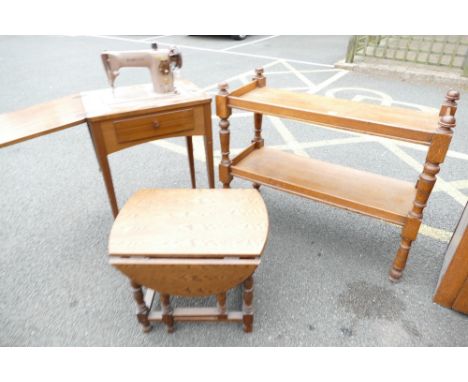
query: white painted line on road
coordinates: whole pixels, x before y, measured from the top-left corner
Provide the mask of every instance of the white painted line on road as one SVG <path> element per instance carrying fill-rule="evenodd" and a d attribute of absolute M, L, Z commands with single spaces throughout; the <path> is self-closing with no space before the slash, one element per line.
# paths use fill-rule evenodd
<path fill-rule="evenodd" d="M 203 91 L 207 91 L 213 88 L 217 88 L 218 84 L 221 82 L 229 82 L 237 80 L 250 74 L 253 77 L 255 74 L 254 70 L 251 70 L 244 72 L 223 80 L 224 81 L 220 81 L 207 86 L 202 89 Z M 264 70 L 265 69 L 273 66 L 279 64 L 280 60 L 275 60 L 262 66 Z"/>
<path fill-rule="evenodd" d="M 316 86 L 312 81 L 311 81 L 303 74 L 286 61 L 282 60 L 281 59 L 281 64 L 287 68 L 293 74 L 306 85 L 309 89 L 311 91 L 315 90 Z"/>
<path fill-rule="evenodd" d="M 147 38 L 141 39 L 138 41 L 151 41 L 157 39 L 169 37 L 174 36 L 172 35 L 156 35 L 158 36 L 154 36 Z"/>
<path fill-rule="evenodd" d="M 307 69 L 305 70 L 297 70 L 301 73 L 318 73 L 335 72 L 342 71 L 342 69 Z M 290 74 L 290 71 L 286 70 L 279 70 L 277 71 L 270 71 L 266 74 L 268 74 L 268 76 L 275 75 Z"/>
<path fill-rule="evenodd" d="M 265 41 L 279 36 L 277 35 L 273 35 L 258 39 L 257 39 L 247 42 L 238 44 L 227 48 L 221 49 L 221 51 L 227 51 L 232 49 L 236 49 L 240 47 L 246 46 L 258 43 L 259 42 Z"/>
<path fill-rule="evenodd" d="M 316 86 L 312 91 L 307 92 L 312 94 L 317 93 L 324 88 L 327 87 L 341 78 L 349 73 L 348 71 L 344 71 L 344 70 L 339 72 L 334 75 Z"/>

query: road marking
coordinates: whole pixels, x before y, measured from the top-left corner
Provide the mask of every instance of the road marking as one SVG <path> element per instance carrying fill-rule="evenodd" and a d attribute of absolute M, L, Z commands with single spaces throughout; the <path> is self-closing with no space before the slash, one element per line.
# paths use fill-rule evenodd
<path fill-rule="evenodd" d="M 278 117 L 268 116 L 268 118 L 286 143 L 287 147 L 291 150 L 296 154 L 300 156 L 309 157 L 306 151 L 300 147 L 299 143 L 290 131 Z"/>
<path fill-rule="evenodd" d="M 312 69 L 308 70 L 297 70 L 301 73 L 318 73 L 333 72 L 337 72 L 342 70 L 340 69 Z M 268 72 L 268 76 L 275 75 L 290 74 L 291 72 L 287 70 L 280 70 L 276 71 L 270 71 Z"/>
<path fill-rule="evenodd" d="M 420 145 L 408 142 L 400 141 L 396 142 L 395 143 L 399 146 L 407 147 L 409 148 L 420 151 L 426 152 L 428 151 L 428 147 L 423 145 Z M 447 156 L 453 158 L 468 161 L 468 154 L 463 153 L 452 150 L 447 151 Z"/>
<path fill-rule="evenodd" d="M 156 39 L 165 38 L 170 37 L 175 35 L 157 35 L 159 36 L 154 36 L 147 38 L 145 38 L 138 41 L 152 41 Z"/>
<path fill-rule="evenodd" d="M 350 72 L 346 71 L 342 70 L 318 85 L 312 90 L 308 91 L 308 93 L 312 93 L 310 94 L 316 93 L 323 89 L 323 88 L 327 87 L 341 78 L 349 73 Z"/>
<path fill-rule="evenodd" d="M 227 51 L 233 49 L 237 49 L 237 48 L 249 45 L 255 44 L 259 42 L 265 41 L 279 36 L 277 35 L 273 35 L 258 39 L 243 43 L 238 44 L 227 48 L 221 49 L 221 51 Z"/>
<path fill-rule="evenodd" d="M 309 90 L 317 88 L 316 87 L 316 85 L 311 81 L 303 74 L 292 66 L 292 65 L 287 62 L 281 59 L 280 63 L 284 66 L 293 74 L 307 86 Z"/>
<path fill-rule="evenodd" d="M 387 142 L 381 141 L 380 143 L 387 148 L 394 154 L 403 161 L 419 173 L 421 172 L 422 168 L 421 164 L 408 154 L 391 142 Z M 460 204 L 464 206 L 468 202 L 468 197 L 454 187 L 448 182 L 439 176 L 437 176 L 437 181 L 439 189 L 447 194 Z"/>
<path fill-rule="evenodd" d="M 456 188 L 457 189 L 468 189 L 468 179 L 464 179 L 466 180 L 459 180 L 450 182 L 450 185 Z"/>
<path fill-rule="evenodd" d="M 157 36 L 145 37 L 147 38 L 138 39 L 138 41 L 149 41 L 153 40 L 157 38 L 161 38 L 166 36 L 164 35 L 155 35 Z"/>
<path fill-rule="evenodd" d="M 220 82 L 226 82 L 228 83 L 239 79 L 248 75 L 254 76 L 255 74 L 254 70 L 251 70 L 235 75 L 222 81 L 217 82 L 207 86 L 202 89 L 203 91 L 207 91 L 211 89 L 216 88 Z M 280 61 L 279 60 L 275 60 L 262 66 L 265 69 L 271 67 L 280 63 Z"/>
<path fill-rule="evenodd" d="M 452 236 L 453 232 L 441 229 L 428 226 L 424 224 L 423 223 L 420 227 L 419 234 L 421 234 L 432 238 L 442 242 L 449 242 Z"/>

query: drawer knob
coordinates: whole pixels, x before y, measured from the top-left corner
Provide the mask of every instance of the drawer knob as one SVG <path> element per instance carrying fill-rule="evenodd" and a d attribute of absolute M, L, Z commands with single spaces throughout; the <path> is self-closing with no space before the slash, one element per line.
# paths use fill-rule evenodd
<path fill-rule="evenodd" d="M 160 123 L 157 121 L 153 121 L 153 128 L 159 128 L 160 127 Z"/>

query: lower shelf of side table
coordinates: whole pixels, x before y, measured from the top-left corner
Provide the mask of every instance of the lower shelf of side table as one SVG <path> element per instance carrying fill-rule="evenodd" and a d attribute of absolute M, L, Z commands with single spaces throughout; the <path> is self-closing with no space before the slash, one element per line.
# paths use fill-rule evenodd
<path fill-rule="evenodd" d="M 231 169 L 232 175 L 257 183 L 353 211 L 381 219 L 400 225 L 404 225 L 407 219 L 407 215 L 412 207 L 416 191 L 414 184 L 407 182 L 375 174 L 296 155 L 278 150 L 265 147 L 256 150 L 252 145 L 233 159 Z"/>

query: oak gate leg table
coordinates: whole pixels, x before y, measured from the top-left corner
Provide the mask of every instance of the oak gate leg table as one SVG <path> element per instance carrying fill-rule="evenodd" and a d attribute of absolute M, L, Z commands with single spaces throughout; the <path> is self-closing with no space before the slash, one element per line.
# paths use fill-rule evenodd
<path fill-rule="evenodd" d="M 436 181 L 436 177 L 445 158 L 452 138 L 459 93 L 454 90 L 448 91 L 439 113 L 427 112 L 361 103 L 267 87 L 263 69 L 259 68 L 251 82 L 229 93 L 227 83 L 220 84 L 215 103 L 219 119 L 222 158 L 219 167 L 219 176 L 224 188 L 229 188 L 234 176 L 251 181 L 256 188 L 263 185 L 387 221 L 402 226 L 400 246 L 395 257 L 389 276 L 391 281 L 399 280 L 405 267 L 412 242 L 416 239 L 422 220 L 423 212 Z M 265 147 L 262 135 L 262 118 L 264 114 L 351 131 L 396 139 L 429 146 L 425 163 L 416 184 L 309 158 L 299 157 L 293 154 Z M 253 112 L 255 133 L 250 145 L 234 158 L 230 159 L 229 144 L 230 139 L 229 120 L 233 108 Z"/>
<path fill-rule="evenodd" d="M 144 189 L 134 194 L 120 211 L 113 225 L 109 240 L 110 263 L 130 279 L 137 308 L 137 318 L 146 333 L 151 330 L 151 322 L 164 322 L 169 332 L 174 332 L 174 321 L 226 321 L 243 322 L 244 332 L 251 332 L 253 320 L 253 274 L 258 265 L 266 244 L 268 232 L 268 215 L 262 198 L 256 190 L 240 189 L 233 190 L 213 189 L 196 190 L 186 189 Z M 191 297 L 217 295 L 217 308 L 171 308 L 170 295 Z M 240 284 L 244 284 L 242 311 L 228 311 L 226 305 L 226 292 Z M 152 312 L 154 290 L 160 293 L 161 311 Z M 143 294 L 142 286 L 147 288 L 146 295 Z"/>

